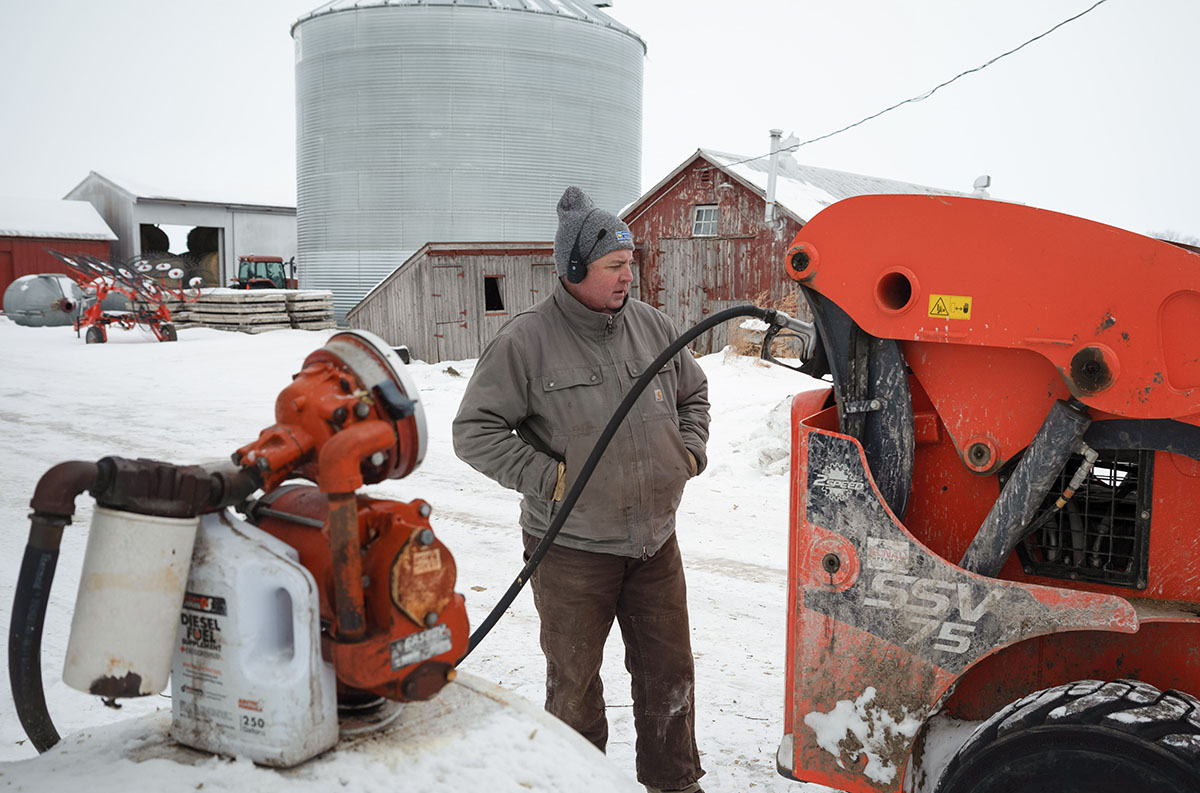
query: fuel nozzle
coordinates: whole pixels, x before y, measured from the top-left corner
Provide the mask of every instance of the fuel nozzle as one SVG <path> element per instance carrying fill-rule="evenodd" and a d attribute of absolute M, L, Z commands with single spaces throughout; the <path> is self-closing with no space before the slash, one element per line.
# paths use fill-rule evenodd
<path fill-rule="evenodd" d="M 805 367 L 818 358 L 822 350 L 819 336 L 815 324 L 792 317 L 780 310 L 768 310 L 764 319 L 768 326 L 763 339 L 761 354 L 761 359 L 780 366 L 808 374 L 812 373 Z M 775 357 L 772 348 L 778 338 L 798 340 L 797 357 L 805 364 L 799 367 L 784 363 Z"/>

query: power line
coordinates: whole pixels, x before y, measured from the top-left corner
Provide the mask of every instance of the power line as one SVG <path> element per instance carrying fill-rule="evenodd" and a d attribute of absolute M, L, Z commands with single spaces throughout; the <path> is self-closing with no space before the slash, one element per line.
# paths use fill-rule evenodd
<path fill-rule="evenodd" d="M 794 151 L 809 144 L 833 137 L 881 116 L 906 104 L 919 102 L 928 98 L 941 89 L 968 75 L 978 72 L 1006 57 L 1047 36 L 1062 27 L 1090 13 L 1109 0 L 1099 0 L 1085 10 L 1060 22 L 1042 33 L 976 67 L 966 70 L 939 84 L 924 93 L 901 101 L 839 129 L 786 147 L 781 147 L 778 151 Z M 770 157 L 769 153 L 729 163 L 726 167 L 737 165 Z"/>

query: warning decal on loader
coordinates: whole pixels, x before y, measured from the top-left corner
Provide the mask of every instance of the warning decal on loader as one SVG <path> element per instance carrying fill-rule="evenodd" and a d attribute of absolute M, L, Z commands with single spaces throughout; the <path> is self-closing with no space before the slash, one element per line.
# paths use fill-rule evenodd
<path fill-rule="evenodd" d="M 973 299 L 967 296 L 962 296 L 931 294 L 929 298 L 928 316 L 937 318 L 958 319 L 970 319 Z"/>

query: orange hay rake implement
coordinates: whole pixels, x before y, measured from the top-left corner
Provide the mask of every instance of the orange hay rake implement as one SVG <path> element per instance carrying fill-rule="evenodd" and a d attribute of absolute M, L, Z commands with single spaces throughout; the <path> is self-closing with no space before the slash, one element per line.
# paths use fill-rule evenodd
<path fill-rule="evenodd" d="M 165 259 L 155 260 L 141 255 L 121 264 L 112 264 L 88 255 L 70 255 L 50 250 L 67 268 L 67 273 L 81 288 L 85 295 L 85 304 L 77 315 L 74 326 L 77 333 L 84 329 L 86 344 L 107 342 L 109 327 L 114 325 L 129 330 L 141 325 L 147 327 L 159 341 L 175 341 L 178 336 L 166 303 L 171 300 L 192 301 L 198 298 L 199 276 L 187 270 L 177 260 Z M 126 311 L 105 310 L 102 305 L 105 299 L 114 294 L 125 297 L 132 309 Z M 167 281 L 175 281 L 179 286 L 169 286 Z"/>

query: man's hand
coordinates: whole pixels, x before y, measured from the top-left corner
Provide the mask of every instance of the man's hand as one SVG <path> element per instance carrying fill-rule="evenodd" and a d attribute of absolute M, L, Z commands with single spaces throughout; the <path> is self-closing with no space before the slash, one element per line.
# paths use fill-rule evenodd
<path fill-rule="evenodd" d="M 688 457 L 690 468 L 690 476 L 695 477 L 698 473 L 698 465 L 696 460 L 694 456 L 690 450 L 686 452 Z"/>

